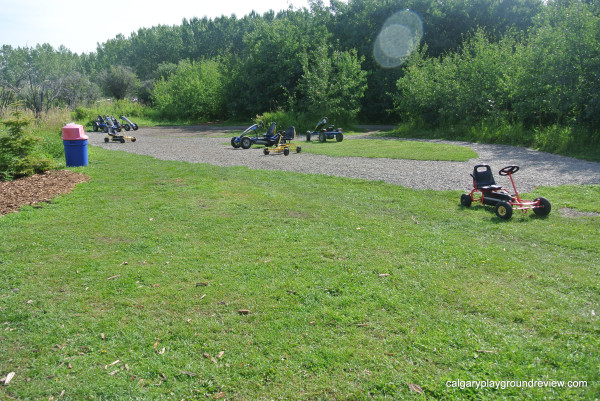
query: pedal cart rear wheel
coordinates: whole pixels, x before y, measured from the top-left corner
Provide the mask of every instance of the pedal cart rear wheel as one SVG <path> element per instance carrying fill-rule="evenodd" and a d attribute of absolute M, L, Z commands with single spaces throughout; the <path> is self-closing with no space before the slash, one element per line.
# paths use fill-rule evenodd
<path fill-rule="evenodd" d="M 549 201 L 545 198 L 544 197 L 540 197 L 534 200 L 534 202 L 538 204 L 538 207 L 534 207 L 533 209 L 534 213 L 538 216 L 546 216 L 550 213 L 551 209 L 551 205 Z"/>
<path fill-rule="evenodd" d="M 252 142 L 250 138 L 247 137 L 243 137 L 241 140 L 241 147 L 244 149 L 248 149 L 252 146 Z"/>

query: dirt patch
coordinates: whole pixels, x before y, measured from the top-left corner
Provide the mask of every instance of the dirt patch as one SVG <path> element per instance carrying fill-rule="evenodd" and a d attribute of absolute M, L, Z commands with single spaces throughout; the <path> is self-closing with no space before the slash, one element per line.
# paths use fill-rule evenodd
<path fill-rule="evenodd" d="M 0 216 L 17 211 L 22 207 L 26 205 L 34 205 L 43 202 L 49 202 L 58 195 L 70 192 L 79 183 L 88 181 L 89 177 L 83 174 L 76 173 L 68 170 L 58 170 L 56 171 L 50 171 L 13 181 L 0 181 Z"/>
<path fill-rule="evenodd" d="M 559 213 L 564 216 L 569 217 L 596 217 L 600 216 L 600 213 L 592 212 L 583 212 L 579 211 L 569 208 L 561 208 L 563 209 L 559 209 Z"/>

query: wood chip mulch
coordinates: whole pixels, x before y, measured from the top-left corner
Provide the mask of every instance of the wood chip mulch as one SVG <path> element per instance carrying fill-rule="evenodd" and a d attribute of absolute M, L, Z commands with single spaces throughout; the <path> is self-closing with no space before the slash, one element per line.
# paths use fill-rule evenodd
<path fill-rule="evenodd" d="M 68 193 L 72 191 L 76 184 L 88 181 L 89 177 L 83 174 L 76 173 L 68 170 L 55 170 L 12 181 L 0 181 L 0 216 L 17 211 L 22 207 L 26 205 L 34 205 L 43 202 L 49 202 L 58 195 Z"/>

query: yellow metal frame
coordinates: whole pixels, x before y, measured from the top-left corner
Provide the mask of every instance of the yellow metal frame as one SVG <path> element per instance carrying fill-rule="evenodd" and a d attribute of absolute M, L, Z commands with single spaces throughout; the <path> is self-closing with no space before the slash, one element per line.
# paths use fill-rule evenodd
<path fill-rule="evenodd" d="M 284 138 L 284 134 L 279 134 L 279 139 L 277 145 L 270 148 L 265 146 L 264 153 L 266 156 L 271 152 L 275 154 L 282 153 L 285 155 L 289 155 L 289 153 L 293 150 L 300 154 L 301 147 L 291 142 L 296 139 L 296 131 L 294 127 L 293 135 L 292 139 L 288 140 Z"/>

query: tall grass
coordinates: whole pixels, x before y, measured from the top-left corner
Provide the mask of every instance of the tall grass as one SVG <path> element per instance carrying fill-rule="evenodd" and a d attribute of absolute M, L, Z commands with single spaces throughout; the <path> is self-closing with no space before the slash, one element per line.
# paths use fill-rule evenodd
<path fill-rule="evenodd" d="M 117 119 L 122 115 L 132 118 L 138 119 L 142 118 L 146 119 L 152 115 L 152 113 L 148 107 L 136 102 L 132 102 L 128 100 L 119 100 L 109 99 L 96 102 L 93 106 L 87 107 L 80 106 L 74 109 L 71 117 L 81 124 L 89 127 L 96 120 L 97 116 L 114 115 Z"/>
<path fill-rule="evenodd" d="M 594 161 L 600 161 L 600 131 L 589 128 L 554 125 L 547 127 L 526 128 L 521 124 L 512 124 L 505 122 L 484 122 L 474 125 L 460 124 L 432 127 L 423 122 L 417 123 L 402 123 L 394 131 L 385 133 L 385 136 L 393 136 L 405 138 L 430 138 L 510 145 L 531 147 L 537 150 Z"/>
<path fill-rule="evenodd" d="M 73 121 L 71 111 L 63 108 L 55 108 L 50 110 L 41 118 L 36 120 L 32 127 L 33 133 L 37 136 L 42 138 L 40 145 L 40 150 L 47 157 L 55 161 L 57 169 L 65 166 L 64 149 L 62 138 L 62 127 Z"/>

